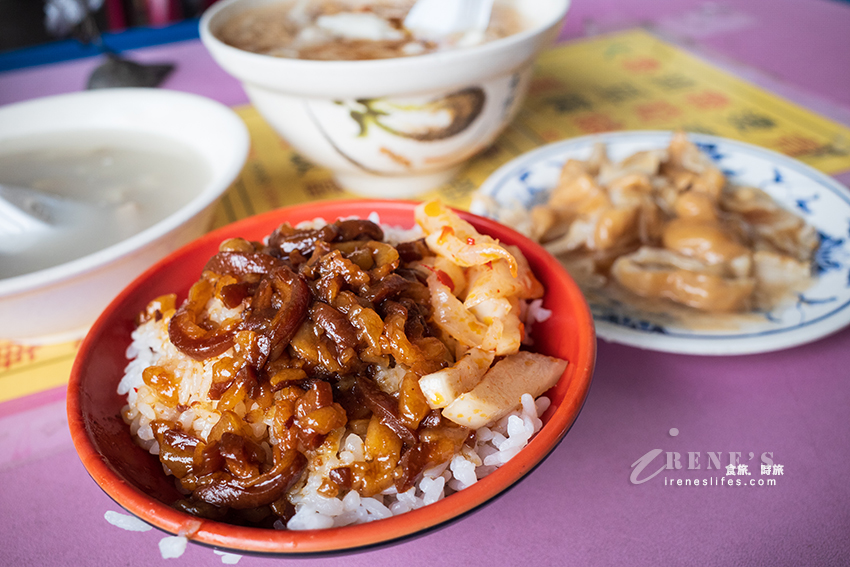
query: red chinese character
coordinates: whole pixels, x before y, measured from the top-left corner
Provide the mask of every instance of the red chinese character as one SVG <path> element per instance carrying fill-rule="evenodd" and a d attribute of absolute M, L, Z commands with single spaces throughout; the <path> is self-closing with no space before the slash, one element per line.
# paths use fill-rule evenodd
<path fill-rule="evenodd" d="M 698 108 L 707 110 L 724 108 L 730 104 L 730 100 L 723 94 L 719 92 L 710 90 L 706 90 L 701 92 L 691 94 L 687 96 L 687 99 L 690 104 Z"/>
<path fill-rule="evenodd" d="M 529 88 L 529 95 L 532 96 L 544 92 L 559 89 L 563 87 L 560 81 L 553 77 L 548 77 L 544 76 L 535 78 L 531 82 Z"/>
<path fill-rule="evenodd" d="M 0 342 L 0 369 L 7 370 L 13 366 L 13 365 L 34 360 L 38 347 L 32 346 L 26 346 L 9 341 Z"/>
<path fill-rule="evenodd" d="M 639 57 L 635 58 L 629 59 L 623 61 L 623 68 L 628 71 L 636 73 L 640 73 L 656 71 L 660 68 L 660 64 L 658 60 L 650 57 Z"/>
<path fill-rule="evenodd" d="M 614 120 L 609 116 L 605 114 L 598 114 L 594 113 L 575 118 L 575 123 L 583 132 L 590 133 L 618 130 L 623 128 L 623 123 Z"/>
<path fill-rule="evenodd" d="M 671 119 L 677 117 L 681 114 L 681 110 L 675 106 L 666 101 L 656 101 L 653 102 L 637 105 L 635 109 L 640 119 L 647 122 L 652 121 L 661 121 Z"/>
<path fill-rule="evenodd" d="M 558 131 L 554 130 L 546 130 L 541 132 L 540 131 L 540 135 L 546 142 L 552 142 L 561 139 L 561 135 Z"/>
<path fill-rule="evenodd" d="M 816 140 L 796 134 L 782 136 L 778 139 L 777 144 L 781 152 L 787 155 L 794 157 L 805 155 L 817 150 L 822 146 Z"/>

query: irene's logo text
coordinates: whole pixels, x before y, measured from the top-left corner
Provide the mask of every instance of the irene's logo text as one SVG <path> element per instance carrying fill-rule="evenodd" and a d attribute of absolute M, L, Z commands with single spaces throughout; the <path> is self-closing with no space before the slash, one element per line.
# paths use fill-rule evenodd
<path fill-rule="evenodd" d="M 775 463 L 773 451 L 764 451 L 758 455 L 754 452 L 728 451 L 693 451 L 683 452 L 652 449 L 631 464 L 630 482 L 636 485 L 646 483 L 664 472 L 705 470 L 723 472 L 723 476 L 697 479 L 664 478 L 664 485 L 691 486 L 772 486 L 776 485 L 776 478 L 750 478 L 756 470 L 762 476 L 774 477 L 784 475 L 784 465 Z M 670 430 L 671 437 L 678 435 L 678 430 L 674 428 Z"/>

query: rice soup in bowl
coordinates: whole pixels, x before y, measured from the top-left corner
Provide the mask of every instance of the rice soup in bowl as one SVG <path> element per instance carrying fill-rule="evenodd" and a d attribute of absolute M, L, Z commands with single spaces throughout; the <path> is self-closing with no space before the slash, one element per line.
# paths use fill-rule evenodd
<path fill-rule="evenodd" d="M 569 360 L 566 372 L 546 395 L 552 403 L 542 416 L 543 427 L 520 452 L 489 475 L 433 504 L 370 523 L 301 531 L 246 527 L 195 517 L 170 506 L 182 496 L 175 488 L 173 478 L 166 476 L 158 459 L 134 442 L 120 414 L 127 398 L 115 391 L 127 362 L 125 355 L 136 316 L 152 297 L 177 291 L 182 298 L 206 262 L 226 238 L 239 236 L 254 241 L 268 234 L 284 221 L 294 224 L 320 217 L 329 221 L 341 217 L 366 218 L 375 211 L 383 225 L 411 227 L 414 204 L 403 202 L 352 201 L 319 203 L 278 210 L 225 227 L 193 243 L 158 264 L 126 289 L 102 315 L 83 345 L 69 384 L 68 408 L 70 429 L 81 460 L 97 483 L 124 508 L 156 527 L 204 544 L 237 551 L 288 555 L 344 552 L 390 543 L 440 527 L 482 506 L 523 478 L 552 451 L 573 423 L 587 394 L 595 360 L 595 337 L 589 311 L 580 292 L 564 270 L 541 249 L 500 224 L 470 215 L 462 215 L 480 232 L 519 246 L 545 290 L 543 307 L 552 311 L 551 316 L 533 329 L 534 351 Z"/>
<path fill-rule="evenodd" d="M 0 109 L 0 184 L 29 187 L 72 203 L 58 213 L 47 229 L 4 240 L 0 253 L 0 338 L 33 344 L 79 340 L 114 295 L 157 260 L 208 231 L 216 203 L 239 174 L 247 157 L 250 143 L 246 126 L 230 108 L 201 96 L 162 89 L 118 88 L 55 95 L 8 105 Z"/>
<path fill-rule="evenodd" d="M 472 46 L 518 33 L 526 27 L 523 18 L 510 4 L 502 2 L 494 4 L 488 27 L 484 30 L 467 30 L 442 37 L 426 30 L 409 30 L 404 25 L 404 21 L 415 0 L 321 0 L 309 2 L 291 0 L 277 2 L 247 10 L 228 20 L 217 33 L 218 37 L 227 44 L 242 50 L 279 57 L 318 60 L 358 60 L 381 59 L 412 56 Z"/>
<path fill-rule="evenodd" d="M 250 10 L 267 9 L 277 3 L 267 0 L 225 0 L 214 5 L 201 19 L 201 39 L 216 61 L 229 73 L 241 81 L 252 103 L 276 131 L 307 159 L 332 170 L 338 183 L 345 188 L 366 196 L 403 198 L 418 195 L 447 181 L 467 159 L 489 146 L 514 117 L 526 94 L 535 57 L 554 40 L 569 6 L 569 0 L 503 0 L 496 11 L 513 11 L 521 25 L 517 32 L 490 41 L 458 40 L 455 44 L 413 40 L 399 41 L 397 48 L 403 56 L 353 60 L 315 60 L 262 54 L 236 48 L 221 39 L 226 26 Z M 369 42 L 345 42 L 347 48 L 355 43 L 365 48 Z"/>

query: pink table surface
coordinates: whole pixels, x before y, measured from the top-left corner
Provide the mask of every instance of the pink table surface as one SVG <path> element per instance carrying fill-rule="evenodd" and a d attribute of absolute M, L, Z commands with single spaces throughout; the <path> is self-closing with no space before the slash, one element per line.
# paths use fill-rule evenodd
<path fill-rule="evenodd" d="M 850 404 L 850 333 L 850 328 L 811 344 L 770 354 L 716 358 L 655 353 L 600 341 L 596 374 L 586 406 L 564 441 L 533 474 L 491 505 L 441 531 L 385 549 L 333 558 L 291 560 L 242 557 L 237 565 L 303 564 L 359 566 L 508 565 L 850 565 L 850 483 L 847 478 L 850 438 L 847 415 Z M 642 25 L 757 83 L 843 123 L 850 124 L 850 6 L 819 0 L 742 0 L 708 4 L 692 0 L 575 0 L 561 39 Z M 158 547 L 160 531 L 128 532 L 108 524 L 103 513 L 120 510 L 90 479 L 73 451 L 64 414 L 64 391 L 55 390 L 0 405 L 0 565 L 214 565 L 224 563 L 212 550 L 191 544 L 179 559 L 162 559 Z M 196 40 L 134 51 L 139 60 L 169 60 L 179 67 L 164 87 L 203 94 L 232 105 L 248 102 L 241 88 L 215 65 Z M 0 104 L 79 89 L 97 60 L 83 60 L 0 73 Z M 654 449 L 681 455 L 682 469 L 667 470 L 641 485 L 630 482 L 633 463 Z M 722 453 L 724 467 L 736 452 L 752 476 L 726 476 L 725 468 L 712 471 L 709 452 Z M 763 452 L 782 465 L 782 475 L 762 475 L 759 464 Z M 662 453 L 639 478 L 643 478 L 665 463 Z M 698 480 L 707 486 L 671 486 L 670 481 Z M 688 452 L 698 457 L 700 469 L 688 469 Z M 726 480 L 744 479 L 743 486 L 726 486 Z M 772 479 L 775 486 L 758 486 L 758 481 Z M 848 184 L 850 174 L 836 176 Z"/>

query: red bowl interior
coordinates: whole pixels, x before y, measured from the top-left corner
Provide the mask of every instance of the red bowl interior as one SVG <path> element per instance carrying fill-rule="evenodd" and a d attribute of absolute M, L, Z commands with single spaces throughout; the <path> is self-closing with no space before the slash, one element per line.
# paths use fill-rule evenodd
<path fill-rule="evenodd" d="M 127 401 L 115 392 L 127 362 L 125 356 L 136 315 L 156 296 L 176 292 L 181 301 L 223 239 L 234 237 L 261 240 L 285 220 L 293 224 L 321 216 L 330 222 L 341 216 L 365 217 L 376 211 L 384 224 L 412 227 L 415 202 L 359 200 L 312 203 L 281 209 L 240 221 L 208 234 L 164 258 L 129 285 L 98 318 L 83 343 L 72 370 L 67 398 L 70 432 L 82 462 L 97 484 L 124 509 L 168 533 L 186 535 L 191 541 L 243 552 L 283 554 L 333 553 L 384 544 L 436 528 L 479 507 L 509 488 L 541 462 L 555 447 L 573 423 L 587 395 L 595 363 L 596 342 L 592 318 L 579 288 L 556 260 L 536 244 L 494 221 L 466 213 L 460 213 L 478 229 L 505 242 L 520 246 L 546 290 L 543 306 L 553 312 L 551 318 L 533 327 L 534 349 L 570 361 L 563 377 L 548 394 L 553 403 L 543 417 L 544 427 L 516 457 L 477 483 L 434 504 L 392 518 L 359 525 L 311 531 L 281 531 L 238 526 L 192 517 L 168 506 L 179 496 L 171 479 L 165 475 L 157 459 L 135 444 L 119 412 Z"/>

